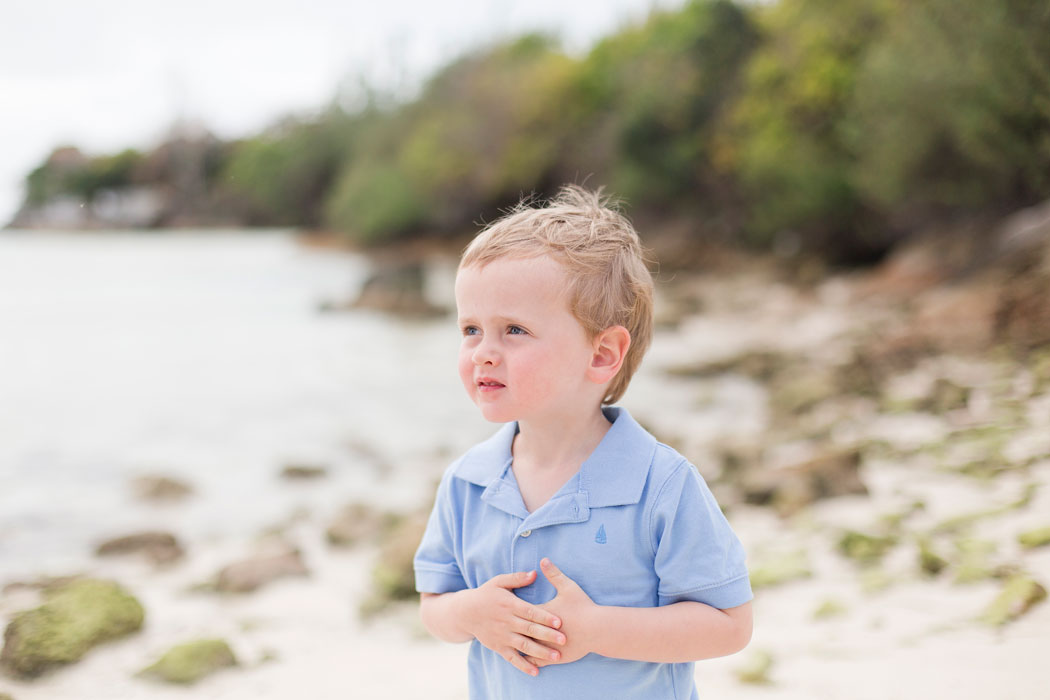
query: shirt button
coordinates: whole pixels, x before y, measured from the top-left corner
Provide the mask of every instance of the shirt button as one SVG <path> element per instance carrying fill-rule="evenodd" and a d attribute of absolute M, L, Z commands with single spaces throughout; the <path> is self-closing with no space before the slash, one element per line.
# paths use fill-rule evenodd
<path fill-rule="evenodd" d="M 526 530 L 521 533 L 521 537 L 525 538 L 530 536 L 532 532 L 531 530 Z"/>

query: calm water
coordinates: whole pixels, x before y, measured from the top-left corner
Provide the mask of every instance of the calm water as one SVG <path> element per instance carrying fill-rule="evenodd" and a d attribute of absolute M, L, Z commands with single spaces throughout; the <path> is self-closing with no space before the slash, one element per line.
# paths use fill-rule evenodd
<path fill-rule="evenodd" d="M 203 233 L 185 234 L 0 234 L 0 578 L 61 570 L 83 561 L 96 539 L 137 527 L 170 527 L 190 537 L 247 533 L 304 509 L 322 515 L 351 500 L 374 500 L 396 507 L 414 506 L 430 487 L 433 464 L 490 432 L 460 389 L 454 366 L 459 337 L 453 321 L 409 322 L 369 312 L 322 314 L 315 310 L 323 300 L 353 298 L 367 271 L 367 261 L 355 255 L 303 249 L 287 233 Z M 199 494 L 184 505 L 160 508 L 136 504 L 128 487 L 132 476 L 150 473 L 170 474 L 192 482 Z M 326 465 L 332 476 L 320 484 L 289 484 L 276 476 L 289 461 Z M 414 470 L 424 475 L 415 491 L 393 488 L 394 477 Z"/>

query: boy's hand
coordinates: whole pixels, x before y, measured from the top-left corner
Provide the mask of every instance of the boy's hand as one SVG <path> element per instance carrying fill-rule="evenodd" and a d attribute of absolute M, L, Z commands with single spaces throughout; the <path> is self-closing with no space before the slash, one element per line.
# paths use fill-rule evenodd
<path fill-rule="evenodd" d="M 543 609 L 557 617 L 564 622 L 561 628 L 568 639 L 568 643 L 562 646 L 560 659 L 546 659 L 529 655 L 528 661 L 537 667 L 545 666 L 551 663 L 567 663 L 577 660 L 590 652 L 586 623 L 599 608 L 577 583 L 567 576 L 548 559 L 541 559 L 541 567 L 545 575 L 557 591 L 555 598 L 543 605 Z"/>
<path fill-rule="evenodd" d="M 525 658 L 540 659 L 556 663 L 561 657 L 561 652 L 551 648 L 551 645 L 565 645 L 567 636 L 559 631 L 561 621 L 558 616 L 520 599 L 510 590 L 532 584 L 537 575 L 535 571 L 497 575 L 473 591 L 462 609 L 464 627 L 483 645 L 497 653 L 521 671 L 533 676 L 538 675 L 538 667 Z"/>

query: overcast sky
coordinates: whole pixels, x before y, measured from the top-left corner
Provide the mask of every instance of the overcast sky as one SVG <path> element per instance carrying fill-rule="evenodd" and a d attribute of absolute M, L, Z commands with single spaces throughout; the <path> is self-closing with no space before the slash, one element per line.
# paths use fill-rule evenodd
<path fill-rule="evenodd" d="M 177 118 L 198 120 L 220 136 L 230 138 L 258 131 L 284 114 L 308 112 L 331 101 L 341 83 L 355 83 L 362 76 L 383 87 L 400 86 L 410 89 L 424 76 L 467 49 L 495 38 L 540 28 L 558 35 L 570 51 L 581 52 L 597 39 L 644 17 L 654 7 L 679 7 L 683 0 L 534 0 L 361 2 L 350 0 L 29 0 L 4 3 L 0 66 L 0 223 L 8 221 L 21 201 L 23 177 L 57 145 L 72 144 L 91 154 L 109 152 L 127 147 L 148 148 L 157 143 Z"/>

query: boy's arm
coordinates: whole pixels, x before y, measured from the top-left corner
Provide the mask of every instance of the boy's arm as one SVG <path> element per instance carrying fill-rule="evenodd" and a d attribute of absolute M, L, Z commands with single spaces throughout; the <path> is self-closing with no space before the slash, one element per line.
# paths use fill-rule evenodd
<path fill-rule="evenodd" d="M 566 636 L 558 630 L 562 621 L 552 613 L 518 598 L 510 589 L 529 585 L 536 579 L 536 571 L 505 574 L 494 577 L 478 588 L 440 594 L 421 593 L 421 617 L 424 625 L 431 634 L 443 640 L 451 642 L 465 642 L 475 638 L 486 647 L 494 651 L 517 668 L 530 675 L 538 674 L 538 667 L 521 654 L 549 663 L 561 660 L 561 652 L 550 647 L 566 643 Z"/>
<path fill-rule="evenodd" d="M 595 604 L 579 586 L 545 558 L 541 563 L 544 573 L 558 591 L 556 597 L 542 607 L 566 621 L 562 628 L 568 640 L 562 651 L 562 662 L 572 661 L 592 652 L 608 657 L 653 662 L 670 663 L 692 661 L 732 654 L 744 648 L 750 640 L 752 629 L 752 612 L 750 602 L 724 611 L 692 600 L 651 608 L 603 606 Z M 536 665 L 546 665 L 541 659 L 529 659 Z"/>

